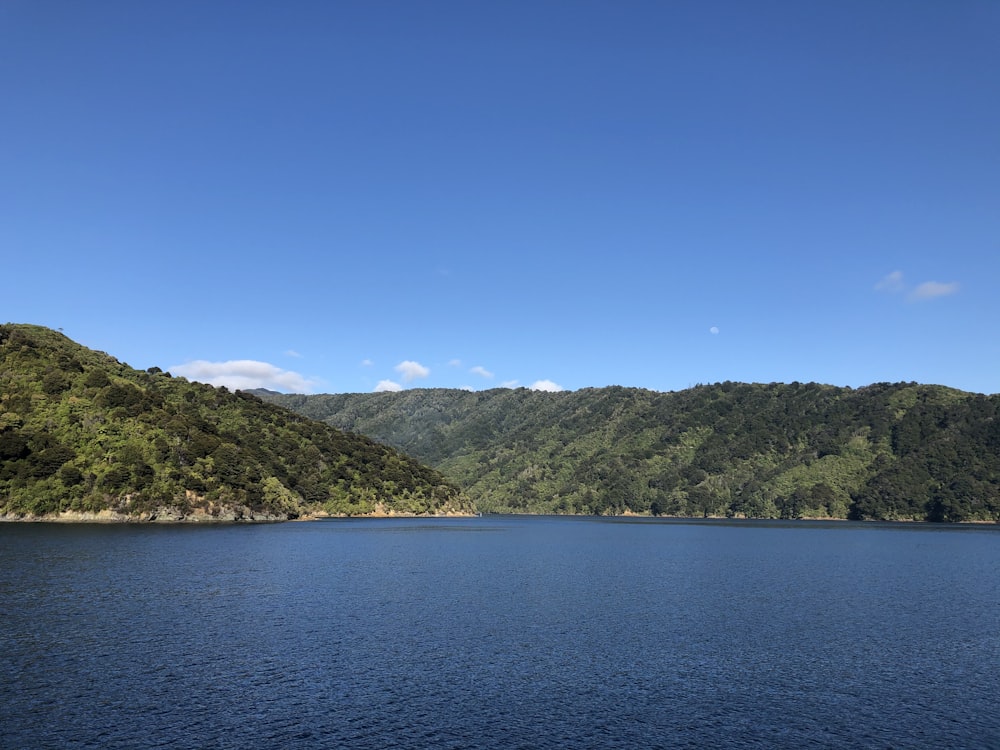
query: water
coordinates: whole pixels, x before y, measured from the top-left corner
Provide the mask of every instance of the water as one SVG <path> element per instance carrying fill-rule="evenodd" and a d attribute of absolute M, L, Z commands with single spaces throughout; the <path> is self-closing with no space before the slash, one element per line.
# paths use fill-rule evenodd
<path fill-rule="evenodd" d="M 0 524 L 0 748 L 826 748 L 998 748 L 1000 738 L 1000 528 L 798 523 L 696 523 L 568 518 L 504 518 L 331 521 L 254 526 L 137 526 Z"/>

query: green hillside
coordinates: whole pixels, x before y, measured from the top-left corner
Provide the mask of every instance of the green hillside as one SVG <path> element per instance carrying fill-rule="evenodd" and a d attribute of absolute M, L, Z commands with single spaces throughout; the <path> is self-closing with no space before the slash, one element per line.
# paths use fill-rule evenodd
<path fill-rule="evenodd" d="M 877 384 L 858 389 L 809 384 L 750 384 L 722 383 L 669 393 L 614 387 L 555 393 L 505 389 L 476 392 L 436 389 L 384 393 L 301 396 L 261 392 L 262 397 L 316 419 L 384 441 L 434 466 L 462 487 L 483 511 L 621 514 L 627 512 L 690 516 L 717 515 L 766 518 L 810 517 L 950 521 L 1000 521 L 1000 398 L 917 384 Z"/>
<path fill-rule="evenodd" d="M 159 370 L 137 371 L 105 354 L 86 349 L 57 332 L 36 326 L 8 324 L 0 327 L 0 517 L 47 517 L 67 511 L 139 520 L 194 519 L 280 520 L 318 512 L 360 514 L 373 512 L 427 514 L 472 510 L 457 488 L 437 472 L 390 448 L 264 403 L 251 394 L 192 383 Z"/>

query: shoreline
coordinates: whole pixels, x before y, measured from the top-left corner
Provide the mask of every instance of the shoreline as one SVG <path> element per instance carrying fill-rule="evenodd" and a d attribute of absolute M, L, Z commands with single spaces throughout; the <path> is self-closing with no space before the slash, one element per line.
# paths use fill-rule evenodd
<path fill-rule="evenodd" d="M 333 515 L 322 511 L 304 514 L 294 517 L 259 514 L 250 511 L 237 513 L 232 512 L 217 515 L 201 512 L 182 514 L 174 509 L 165 509 L 133 515 L 129 515 L 108 509 L 100 511 L 65 511 L 39 516 L 31 514 L 21 515 L 10 513 L 0 514 L 0 523 L 117 524 L 129 525 L 186 524 L 196 525 L 227 524 L 246 524 L 302 522 L 339 518 L 441 518 L 474 517 L 478 514 L 449 511 L 437 514 L 408 514 L 389 511 L 375 511 L 369 514 L 348 515 L 344 514 Z"/>
<path fill-rule="evenodd" d="M 172 508 L 162 508 L 153 511 L 130 515 L 107 509 L 100 511 L 66 511 L 40 516 L 9 513 L 0 514 L 0 523 L 110 524 L 133 525 L 166 525 L 170 524 L 207 525 L 255 524 L 318 521 L 336 519 L 419 519 L 476 518 L 485 515 L 477 512 L 446 511 L 441 513 L 418 514 L 397 512 L 381 508 L 367 514 L 331 514 L 321 510 L 292 517 L 255 513 L 246 508 L 234 509 L 215 515 L 202 511 L 183 514 Z M 484 514 L 490 516 L 549 516 L 571 518 L 659 519 L 667 521 L 698 522 L 783 522 L 830 523 L 910 524 L 916 526 L 1000 526 L 1000 520 L 971 520 L 959 522 L 937 522 L 915 519 L 892 519 L 856 521 L 840 518 L 767 519 L 717 516 L 656 516 L 630 512 L 616 515 L 494 513 Z"/>

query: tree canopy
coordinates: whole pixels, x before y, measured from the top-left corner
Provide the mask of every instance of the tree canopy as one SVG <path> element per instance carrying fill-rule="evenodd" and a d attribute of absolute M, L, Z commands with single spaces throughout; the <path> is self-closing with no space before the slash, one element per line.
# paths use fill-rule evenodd
<path fill-rule="evenodd" d="M 445 389 L 414 389 L 395 393 L 304 395 L 261 393 L 262 397 L 316 419 L 381 440 L 433 465 L 462 487 L 483 511 L 616 514 L 628 512 L 684 516 L 718 516 L 768 518 L 834 518 L 951 521 L 1000 521 L 1000 398 L 915 383 L 881 383 L 855 389 L 809 383 L 749 384 L 727 382 L 666 393 L 617 386 L 553 393 L 508 388 L 476 392 Z"/>

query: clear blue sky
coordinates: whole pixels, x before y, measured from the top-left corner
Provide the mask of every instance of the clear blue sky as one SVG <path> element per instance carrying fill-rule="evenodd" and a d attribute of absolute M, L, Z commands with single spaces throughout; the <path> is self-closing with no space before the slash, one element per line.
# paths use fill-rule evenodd
<path fill-rule="evenodd" d="M 0 321 L 43 324 L 141 369 L 155 365 L 203 381 L 298 392 L 360 392 L 380 388 L 533 386 L 570 389 L 618 384 L 666 391 L 716 381 L 817 382 L 858 387 L 875 381 L 919 381 L 987 393 L 1000 392 L 1000 7 L 996 0 L 663 1 L 249 2 L 4 0 L 0 10 Z"/>

